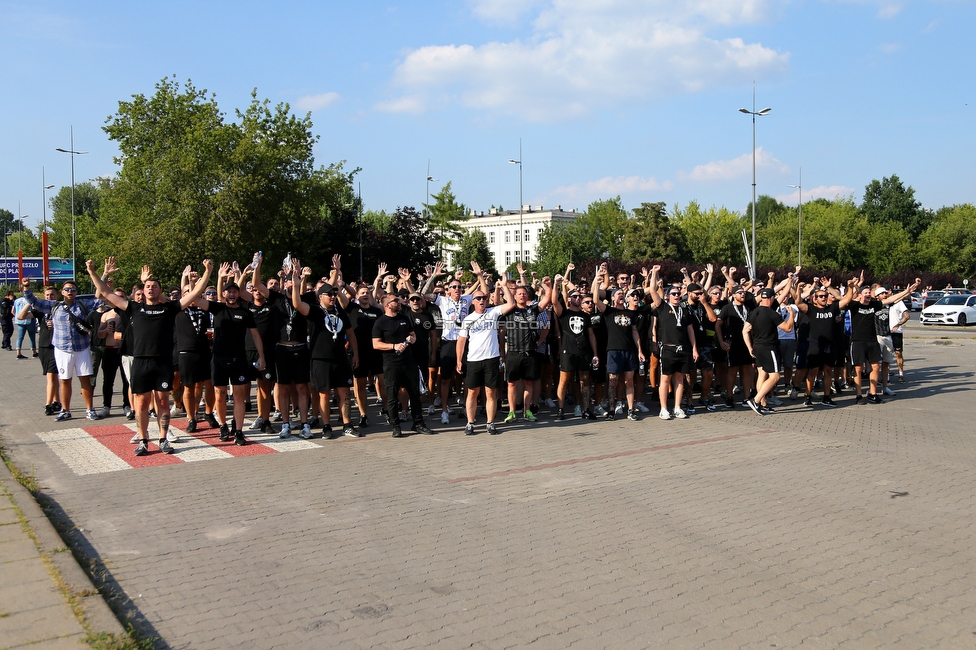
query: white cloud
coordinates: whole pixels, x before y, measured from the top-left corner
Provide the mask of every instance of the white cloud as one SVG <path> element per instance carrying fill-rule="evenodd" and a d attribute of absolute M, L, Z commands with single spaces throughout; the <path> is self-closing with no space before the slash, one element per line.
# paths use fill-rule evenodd
<path fill-rule="evenodd" d="M 813 188 L 803 188 L 802 197 L 804 203 L 821 198 L 831 200 L 853 196 L 856 191 L 855 189 L 841 185 L 823 185 Z M 788 206 L 796 205 L 799 198 L 799 192 L 795 191 L 791 193 L 777 195 L 776 200 Z"/>
<path fill-rule="evenodd" d="M 484 22 L 503 25 L 515 25 L 521 17 L 538 6 L 544 4 L 543 0 L 471 0 L 470 3 L 473 13 Z"/>
<path fill-rule="evenodd" d="M 639 176 L 626 176 L 611 177 L 607 176 L 598 180 L 558 187 L 551 191 L 550 195 L 572 200 L 582 198 L 586 199 L 602 197 L 606 198 L 638 191 L 669 191 L 673 189 L 673 183 L 669 181 L 660 182 L 654 178 L 646 178 Z"/>
<path fill-rule="evenodd" d="M 422 99 L 415 97 L 402 97 L 391 101 L 378 103 L 373 107 L 381 112 L 398 113 L 420 113 L 424 111 L 426 107 Z"/>
<path fill-rule="evenodd" d="M 296 109 L 306 112 L 314 112 L 328 107 L 335 103 L 340 97 L 338 93 L 334 92 L 329 92 L 316 95 L 309 95 L 301 97 L 296 101 Z"/>
<path fill-rule="evenodd" d="M 941 23 L 941 19 L 937 19 L 932 21 L 923 29 L 923 33 L 931 33 L 935 31 L 939 27 Z"/>
<path fill-rule="evenodd" d="M 727 180 L 749 176 L 752 172 L 753 159 L 751 153 L 746 153 L 736 158 L 725 161 L 715 161 L 696 166 L 690 173 L 681 172 L 677 175 L 681 180 L 700 181 Z M 785 172 L 790 168 L 760 146 L 756 150 L 756 168 Z"/>
<path fill-rule="evenodd" d="M 890 54 L 894 53 L 898 51 L 902 48 L 901 44 L 895 43 L 885 43 L 878 46 L 879 50 L 885 53 Z"/>
<path fill-rule="evenodd" d="M 789 55 L 736 37 L 716 39 L 708 35 L 709 28 L 760 21 L 765 15 L 766 1 L 698 0 L 689 3 L 675 0 L 604 0 L 598 3 L 582 0 L 549 0 L 533 24 L 533 34 L 527 39 L 482 44 L 429 45 L 408 51 L 394 72 L 393 85 L 407 98 L 426 107 L 458 103 L 469 108 L 510 114 L 541 122 L 564 119 L 629 102 L 653 102 L 669 95 L 697 92 L 713 87 L 737 85 L 781 74 L 788 68 Z M 529 0 L 522 4 L 506 1 L 498 11 L 510 16 L 536 4 Z M 475 12 L 491 12 L 486 0 L 475 3 Z"/>
<path fill-rule="evenodd" d="M 897 16 L 902 11 L 902 5 L 898 3 L 882 3 L 882 5 L 879 9 L 877 16 L 882 19 L 891 19 Z"/>

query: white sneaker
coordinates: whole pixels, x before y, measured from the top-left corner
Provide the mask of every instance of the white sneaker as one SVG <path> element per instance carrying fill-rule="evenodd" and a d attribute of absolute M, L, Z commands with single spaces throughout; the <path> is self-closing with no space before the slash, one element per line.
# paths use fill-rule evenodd
<path fill-rule="evenodd" d="M 884 394 L 890 396 L 894 396 L 897 394 L 889 387 L 885 387 L 883 391 Z"/>
<path fill-rule="evenodd" d="M 171 409 L 170 412 L 171 416 L 184 415 L 185 415 L 185 409 L 181 408 L 178 407 L 174 405 Z"/>
<path fill-rule="evenodd" d="M 308 425 L 307 423 L 302 426 L 302 430 L 299 436 L 304 439 L 311 439 L 313 436 L 309 423 Z"/>
<path fill-rule="evenodd" d="M 279 434 L 280 439 L 285 439 L 289 438 L 291 434 L 290 430 L 290 426 L 287 422 L 283 424 Z"/>
<path fill-rule="evenodd" d="M 142 439 L 140 434 L 137 431 L 132 438 L 129 440 L 130 444 L 136 444 L 140 443 Z"/>
<path fill-rule="evenodd" d="M 659 415 L 659 418 L 666 421 L 672 419 L 671 413 L 665 408 L 662 408 Z"/>
<path fill-rule="evenodd" d="M 111 411 L 110 407 L 105 406 L 107 407 L 102 407 L 102 409 L 98 412 L 99 418 L 103 419 L 109 417 Z"/>
<path fill-rule="evenodd" d="M 676 407 L 673 411 L 673 416 L 678 419 L 686 419 L 689 417 L 681 407 Z"/>
<path fill-rule="evenodd" d="M 248 428 L 249 431 L 261 431 L 264 425 L 264 420 L 260 417 L 256 417 L 252 423 Z"/>
<path fill-rule="evenodd" d="M 431 404 L 428 408 L 427 411 L 428 415 L 433 415 L 437 412 L 436 411 L 435 405 Z"/>
<path fill-rule="evenodd" d="M 580 405 L 576 405 L 574 409 L 574 416 L 577 417 L 582 417 L 582 410 Z"/>
<path fill-rule="evenodd" d="M 441 401 L 440 397 L 435 397 L 433 405 L 434 407 L 438 407 L 441 406 Z"/>
<path fill-rule="evenodd" d="M 649 413 L 650 409 L 642 402 L 636 402 L 635 404 L 635 408 L 642 413 Z"/>
<path fill-rule="evenodd" d="M 441 415 L 441 423 L 444 424 L 449 424 L 450 422 L 450 415 L 447 411 L 443 411 Z"/>
<path fill-rule="evenodd" d="M 780 399 L 773 395 L 769 395 L 767 398 L 767 403 L 772 406 L 780 406 L 784 403 Z"/>
<path fill-rule="evenodd" d="M 614 414 L 615 412 L 615 417 L 623 417 L 625 414 L 623 403 L 618 401 L 616 404 Z"/>
<path fill-rule="evenodd" d="M 173 428 L 169 428 L 166 436 L 166 440 L 171 443 L 175 443 L 180 442 L 181 439 L 177 430 Z"/>
<path fill-rule="evenodd" d="M 547 398 L 545 402 L 547 407 L 550 408 L 555 408 L 556 404 L 551 398 Z M 577 411 L 578 409 L 580 407 L 577 407 Z"/>
<path fill-rule="evenodd" d="M 598 417 L 605 417 L 607 412 L 602 404 L 597 406 L 593 409 L 593 413 Z"/>

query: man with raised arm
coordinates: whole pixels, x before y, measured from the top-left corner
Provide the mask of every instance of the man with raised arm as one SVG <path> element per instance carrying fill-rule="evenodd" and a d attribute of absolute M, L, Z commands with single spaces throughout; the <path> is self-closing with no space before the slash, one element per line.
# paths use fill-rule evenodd
<path fill-rule="evenodd" d="M 172 454 L 174 449 L 167 439 L 170 420 L 169 399 L 174 377 L 173 349 L 176 315 L 200 297 L 212 270 L 212 261 L 203 260 L 204 274 L 195 289 L 177 301 L 164 300 L 159 280 L 151 276 L 145 266 L 142 279 L 144 286 L 144 303 L 136 303 L 114 293 L 98 274 L 93 261 L 87 260 L 86 267 L 98 294 L 107 302 L 126 313 L 128 317 L 133 350 L 132 373 L 130 379 L 137 425 L 141 440 L 135 451 L 135 456 L 147 455 L 149 439 L 148 430 L 149 410 L 154 395 L 160 407 L 158 414 L 159 448 L 163 453 Z M 114 256 L 105 260 L 104 275 L 108 276 L 117 270 Z"/>

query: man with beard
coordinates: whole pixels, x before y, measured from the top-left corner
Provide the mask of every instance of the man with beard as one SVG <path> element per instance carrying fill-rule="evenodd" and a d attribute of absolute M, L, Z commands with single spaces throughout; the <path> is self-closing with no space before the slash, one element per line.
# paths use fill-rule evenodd
<path fill-rule="evenodd" d="M 578 417 L 594 418 L 589 405 L 590 369 L 599 367 L 599 359 L 596 354 L 597 342 L 589 317 L 581 308 L 581 291 L 577 288 L 568 291 L 562 276 L 557 275 L 555 279 L 556 287 L 561 290 L 567 307 L 563 308 L 563 301 L 554 300 L 552 304 L 558 321 L 561 334 L 559 349 L 560 375 L 557 389 L 558 409 L 555 419 L 562 420 L 565 416 L 566 393 L 571 381 L 579 381 L 580 399 L 576 405 L 574 415 Z"/>
<path fill-rule="evenodd" d="M 759 304 L 748 316 L 742 331 L 743 338 L 747 348 L 756 362 L 758 373 L 755 397 L 746 399 L 746 405 L 759 415 L 765 415 L 772 412 L 767 403 L 767 398 L 772 392 L 779 380 L 782 363 L 777 330 L 791 331 L 794 323 L 794 312 L 788 309 L 786 321 L 773 306 L 773 302 L 776 297 L 775 290 L 767 286 L 759 292 Z M 784 291 L 789 291 L 788 285 Z"/>
<path fill-rule="evenodd" d="M 372 348 L 372 333 L 375 322 L 383 315 L 383 311 L 375 304 L 373 291 L 367 285 L 360 285 L 356 291 L 356 303 L 350 303 L 347 310 L 359 347 L 359 364 L 354 370 L 354 387 L 357 406 L 360 414 L 359 427 L 364 429 L 369 423 L 367 408 L 368 401 L 367 392 L 368 381 L 372 378 L 377 395 L 381 402 L 383 393 L 382 366 L 382 356 Z M 374 286 L 378 288 L 386 270 L 386 264 L 381 264 Z"/>
<path fill-rule="evenodd" d="M 813 407 L 812 393 L 817 376 L 822 370 L 823 374 L 823 390 L 822 405 L 830 407 L 836 406 L 831 397 L 833 371 L 836 357 L 844 358 L 844 351 L 839 348 L 840 344 L 835 337 L 838 321 L 842 320 L 842 310 L 846 309 L 854 294 L 850 289 L 855 281 L 850 281 L 848 290 L 843 297 L 831 287 L 831 279 L 822 278 L 823 285 L 815 281 L 808 301 L 801 301 L 797 306 L 800 311 L 806 314 L 809 321 L 806 356 L 805 399 L 804 405 Z M 840 299 L 830 303 L 829 296 L 834 293 Z"/>
<path fill-rule="evenodd" d="M 666 287 L 664 299 L 657 289 L 660 266 L 656 265 L 651 268 L 651 276 L 648 290 L 650 294 L 655 318 L 655 339 L 659 345 L 661 356 L 661 380 L 659 388 L 659 397 L 661 408 L 659 417 L 663 420 L 672 420 L 672 414 L 668 408 L 668 394 L 673 389 L 674 397 L 673 418 L 685 419 L 689 415 L 681 408 L 685 373 L 699 359 L 694 320 L 687 309 L 681 305 L 681 290 L 672 286 Z M 701 287 L 697 284 L 688 286 L 700 292 Z"/>
<path fill-rule="evenodd" d="M 737 373 L 741 373 L 742 389 L 747 398 L 753 387 L 753 360 L 742 336 L 742 329 L 748 317 L 749 311 L 755 307 L 756 302 L 743 286 L 736 286 L 733 290 L 731 300 L 718 313 L 716 323 L 716 336 L 722 349 L 728 354 L 728 373 L 725 385 L 726 393 L 726 407 L 731 409 L 735 407 L 733 395 Z"/>
<path fill-rule="evenodd" d="M 212 261 L 203 260 L 204 272 L 201 283 L 192 291 L 177 302 L 164 299 L 159 281 L 151 276 L 148 267 L 143 267 L 144 303 L 136 303 L 116 295 L 97 273 L 93 260 L 87 260 L 86 267 L 98 294 L 115 307 L 125 312 L 128 316 L 133 356 L 130 384 L 134 399 L 134 407 L 140 441 L 135 451 L 137 457 L 148 453 L 148 423 L 150 406 L 154 397 L 158 406 L 159 450 L 167 454 L 175 453 L 167 438 L 170 420 L 169 399 L 173 384 L 174 372 L 172 360 L 176 318 L 178 313 L 198 299 L 212 270 Z M 116 271 L 115 259 L 111 257 L 105 261 L 104 273 L 106 277 Z"/>
<path fill-rule="evenodd" d="M 517 388 L 520 380 L 524 387 L 522 398 L 524 419 L 531 422 L 536 421 L 536 417 L 529 408 L 534 403 L 533 384 L 540 376 L 541 364 L 536 352 L 539 335 L 539 314 L 547 309 L 551 298 L 551 292 L 543 288 L 543 296 L 537 304 L 530 304 L 530 289 L 523 285 L 514 290 L 515 307 L 500 322 L 505 334 L 505 378 L 508 388 L 509 413 L 505 419 L 506 424 L 516 420 L 516 405 L 520 402 Z"/>
<path fill-rule="evenodd" d="M 399 297 L 391 292 L 382 298 L 384 313 L 374 324 L 372 335 L 373 349 L 381 351 L 384 380 L 386 388 L 386 409 L 393 428 L 392 437 L 397 438 L 404 436 L 400 427 L 399 408 L 399 394 L 401 389 L 405 390 L 409 398 L 411 413 L 413 420 L 413 431 L 426 434 L 433 434 L 424 422 L 423 409 L 419 387 L 422 377 L 413 354 L 407 348 L 416 343 L 418 337 L 411 317 L 401 313 L 402 306 Z"/>
<path fill-rule="evenodd" d="M 414 330 L 417 334 L 417 341 L 411 348 L 413 352 L 415 362 L 423 375 L 425 383 L 428 387 L 429 415 L 436 411 L 433 403 L 434 393 L 430 378 L 431 369 L 436 370 L 435 352 L 438 346 L 436 323 L 431 313 L 427 309 L 426 302 L 421 293 L 413 292 L 408 295 L 409 311 L 408 316 L 412 319 Z"/>
<path fill-rule="evenodd" d="M 626 304 L 623 290 L 613 291 L 609 297 L 611 304 L 608 306 L 599 299 L 600 283 L 608 276 L 605 262 L 597 270 L 591 289 L 591 294 L 597 310 L 604 315 L 608 334 L 607 353 L 607 369 L 609 380 L 609 393 L 611 400 L 616 397 L 618 381 L 622 378 L 624 382 L 629 419 L 636 421 L 640 418 L 634 405 L 634 374 L 639 362 L 643 363 L 646 359 L 636 326 L 636 311 L 637 301 L 631 300 L 632 306 Z M 608 408 L 606 417 L 609 421 L 614 419 L 614 410 Z"/>

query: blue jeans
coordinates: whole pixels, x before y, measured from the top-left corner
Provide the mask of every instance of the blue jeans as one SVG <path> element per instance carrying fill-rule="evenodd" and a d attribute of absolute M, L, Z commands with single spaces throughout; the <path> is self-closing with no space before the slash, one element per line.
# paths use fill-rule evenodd
<path fill-rule="evenodd" d="M 36 351 L 36 342 L 35 338 L 36 326 L 36 322 L 32 320 L 26 325 L 18 324 L 16 325 L 17 333 L 16 344 L 16 348 L 18 352 L 22 349 L 22 345 L 25 335 L 29 336 L 32 351 Z"/>

